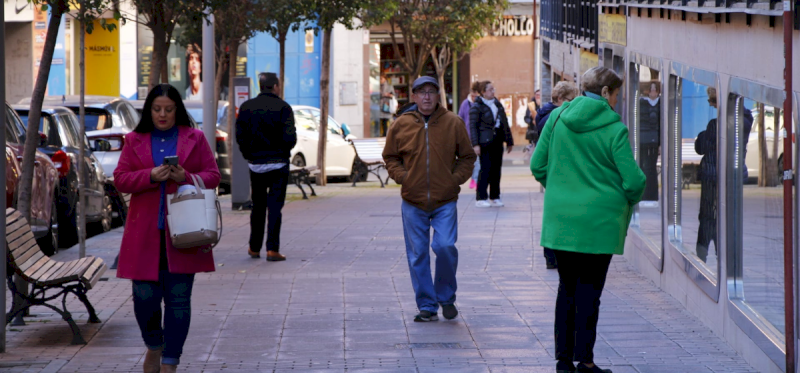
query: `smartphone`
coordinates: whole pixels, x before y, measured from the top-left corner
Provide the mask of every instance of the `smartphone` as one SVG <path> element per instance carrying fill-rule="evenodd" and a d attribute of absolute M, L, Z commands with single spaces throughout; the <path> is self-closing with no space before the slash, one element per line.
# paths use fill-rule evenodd
<path fill-rule="evenodd" d="M 178 156 L 166 156 L 163 161 L 163 165 L 176 166 L 178 166 Z"/>

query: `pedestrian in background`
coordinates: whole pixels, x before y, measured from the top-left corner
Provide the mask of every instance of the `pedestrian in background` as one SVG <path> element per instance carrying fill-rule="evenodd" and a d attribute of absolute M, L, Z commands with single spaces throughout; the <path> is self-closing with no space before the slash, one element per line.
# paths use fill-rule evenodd
<path fill-rule="evenodd" d="M 657 81 L 653 81 L 648 84 L 647 95 L 640 97 L 638 105 L 639 105 L 640 150 L 641 166 L 645 174 L 647 181 L 642 201 L 658 201 L 658 174 L 657 163 L 660 152 L 661 112 L 660 92 Z"/>
<path fill-rule="evenodd" d="M 125 143 L 114 173 L 115 185 L 120 192 L 131 194 L 130 207 L 121 244 L 117 276 L 132 280 L 134 313 L 147 349 L 143 365 L 144 373 L 168 373 L 176 371 L 189 330 L 191 313 L 191 297 L 195 272 L 214 272 L 215 266 L 211 251 L 204 252 L 202 247 L 186 249 L 176 249 L 168 238 L 166 195 L 175 193 L 180 185 L 191 184 L 192 176 L 198 176 L 207 188 L 216 188 L 221 179 L 214 155 L 202 131 L 191 128 L 189 116 L 177 89 L 168 84 L 159 84 L 152 89 L 145 100 L 141 119 L 134 131 L 125 136 Z M 167 156 L 178 156 L 178 166 L 166 165 L 164 161 Z"/>
<path fill-rule="evenodd" d="M 538 141 L 539 131 L 535 120 L 536 114 L 541 106 L 541 89 L 536 89 L 534 95 L 530 102 L 528 103 L 524 117 L 524 121 L 528 126 L 526 133 L 526 138 L 532 146 Z M 526 149 L 531 150 L 527 146 Z"/>
<path fill-rule="evenodd" d="M 392 119 L 392 113 L 390 104 L 392 99 L 396 96 L 395 90 L 384 73 L 380 78 L 380 96 L 381 94 L 380 103 L 380 136 L 382 137 L 387 135 L 389 125 Z"/>
<path fill-rule="evenodd" d="M 468 134 L 470 134 L 469 115 L 469 111 L 475 100 L 480 94 L 480 82 L 473 82 L 471 88 L 471 92 L 462 103 L 458 112 L 459 117 L 464 121 Z M 476 160 L 473 171 L 469 187 L 471 189 L 475 189 L 477 186 L 477 182 L 480 168 L 480 164 L 479 160 Z"/>
<path fill-rule="evenodd" d="M 259 78 L 259 85 L 261 92 L 258 96 L 243 103 L 236 121 L 236 139 L 243 156 L 249 164 L 252 199 L 253 206 L 250 217 L 250 234 L 248 254 L 252 258 L 260 258 L 260 251 L 264 241 L 265 222 L 267 224 L 266 261 L 282 261 L 287 259 L 280 252 L 280 233 L 282 221 L 282 209 L 285 203 L 289 174 L 289 162 L 290 152 L 297 142 L 297 137 L 293 111 L 290 105 L 279 97 L 280 82 L 275 73 L 260 73 Z"/>
<path fill-rule="evenodd" d="M 402 185 L 401 194 L 403 200 L 401 208 L 407 258 L 419 313 L 414 318 L 415 322 L 438 321 L 438 307 L 442 305 L 442 314 L 447 319 L 454 319 L 458 313 L 455 303 L 457 286 L 456 273 L 458 263 L 457 238 L 457 212 L 456 205 L 461 185 L 469 179 L 476 157 L 463 123 L 458 116 L 439 105 L 439 84 L 435 78 L 424 76 L 415 80 L 412 86 L 412 97 L 418 106 L 416 110 L 406 112 L 396 119 L 389 131 L 383 155 L 388 173 L 397 183 Z M 432 278 L 430 267 L 430 249 L 436 254 L 435 282 Z M 433 242 L 429 240 L 433 227 Z"/>
<path fill-rule="evenodd" d="M 575 84 L 571 82 L 561 81 L 556 84 L 551 93 L 552 101 L 537 111 L 535 122 L 538 128 L 538 133 L 541 134 L 546 123 L 549 118 L 551 112 L 566 102 L 569 102 L 578 96 L 579 92 Z M 545 247 L 544 246 L 543 251 L 547 269 L 557 269 L 557 261 L 555 253 L 552 249 Z"/>
<path fill-rule="evenodd" d="M 504 107 L 495 96 L 495 88 L 491 82 L 485 80 L 480 86 L 481 96 L 477 98 L 470 110 L 470 137 L 475 152 L 480 158 L 480 169 L 476 194 L 476 207 L 500 207 L 505 206 L 500 198 L 500 183 L 504 146 L 504 142 L 507 146 L 506 150 L 510 154 L 514 144 Z"/>
<path fill-rule="evenodd" d="M 636 163 L 629 143 L 628 130 L 614 110 L 623 81 L 617 74 L 608 68 L 596 67 L 587 71 L 582 78 L 584 95 L 555 109 L 547 122 L 531 161 L 531 170 L 536 179 L 546 187 L 541 238 L 541 245 L 555 250 L 558 263 L 559 283 L 555 316 L 556 372 L 561 373 L 596 373 L 611 372 L 597 367 L 593 361 L 600 301 L 612 255 L 623 255 L 625 239 L 634 205 L 640 201 L 645 185 L 645 176 Z M 580 362 L 576 369 L 574 361 Z"/>

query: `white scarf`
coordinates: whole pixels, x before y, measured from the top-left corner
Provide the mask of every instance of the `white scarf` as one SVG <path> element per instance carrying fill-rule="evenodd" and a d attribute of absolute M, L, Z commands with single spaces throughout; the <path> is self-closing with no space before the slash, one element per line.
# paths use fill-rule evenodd
<path fill-rule="evenodd" d="M 658 104 L 660 97 L 660 96 L 654 99 L 650 99 L 649 97 L 644 97 L 650 104 L 652 106 L 656 106 Z"/>
<path fill-rule="evenodd" d="M 500 122 L 498 114 L 499 109 L 496 104 L 494 99 L 492 100 L 488 100 L 484 98 L 480 97 L 486 105 L 490 108 L 493 114 L 493 118 L 495 118 L 495 128 L 499 128 L 500 126 Z"/>

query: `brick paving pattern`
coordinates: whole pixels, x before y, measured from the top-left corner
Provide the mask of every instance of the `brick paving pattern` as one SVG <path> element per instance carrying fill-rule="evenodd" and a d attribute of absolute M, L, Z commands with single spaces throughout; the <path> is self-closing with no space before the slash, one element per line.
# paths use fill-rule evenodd
<path fill-rule="evenodd" d="M 505 208 L 475 209 L 472 191 L 463 186 L 459 209 L 458 319 L 414 324 L 415 304 L 406 260 L 400 214 L 399 186 L 377 188 L 377 182 L 364 183 L 355 188 L 343 183 L 317 188 L 319 196 L 304 202 L 290 185 L 290 201 L 284 209 L 282 251 L 289 260 L 273 263 L 247 257 L 248 213 L 230 211 L 230 199 L 223 198 L 225 234 L 215 253 L 218 272 L 198 275 L 194 289 L 192 324 L 179 372 L 493 372 L 554 372 L 553 316 L 558 276 L 555 270 L 547 270 L 538 244 L 543 194 L 525 167 L 505 167 L 502 186 Z M 622 257 L 614 257 L 602 303 L 596 353 L 596 363 L 617 373 L 700 372 L 755 372 L 743 358 L 674 300 L 632 269 Z M 47 308 L 34 308 L 26 326 L 7 327 L 8 353 L 0 355 L 0 372 L 140 372 L 144 349 L 133 314 L 129 281 L 117 279 L 111 275 L 88 294 L 104 323 L 86 324 L 87 312 L 75 298 L 68 305 L 89 344 L 71 347 L 69 327 Z M 112 261 L 121 236 L 118 230 L 89 239 L 88 252 Z M 58 253 L 62 261 L 78 254 L 75 248 Z"/>

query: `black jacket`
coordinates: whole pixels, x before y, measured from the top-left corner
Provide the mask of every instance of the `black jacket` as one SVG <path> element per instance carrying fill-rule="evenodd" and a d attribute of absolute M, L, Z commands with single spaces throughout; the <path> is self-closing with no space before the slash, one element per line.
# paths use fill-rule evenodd
<path fill-rule="evenodd" d="M 297 144 L 297 137 L 293 112 L 290 105 L 273 93 L 261 93 L 256 97 L 243 103 L 239 110 L 239 114 L 236 123 L 236 140 L 245 159 L 252 164 L 281 163 L 288 163 L 291 149 Z"/>
<path fill-rule="evenodd" d="M 471 107 L 469 112 L 470 118 L 470 134 L 472 145 L 487 145 L 495 141 L 495 119 L 489 106 L 485 103 L 483 98 L 478 98 Z M 509 146 L 514 146 L 513 139 L 506 114 L 503 106 L 495 97 L 494 102 L 498 109 L 498 117 L 500 120 L 500 126 L 501 132 L 497 132 L 498 136 L 503 136 L 502 140 Z"/>
<path fill-rule="evenodd" d="M 639 103 L 640 136 L 640 144 L 660 144 L 660 137 L 661 103 L 661 98 L 655 105 L 651 105 L 646 97 L 641 97 Z"/>
<path fill-rule="evenodd" d="M 537 112 L 535 120 L 536 121 L 536 125 L 540 134 L 543 132 L 544 127 L 546 123 L 549 118 L 551 112 L 559 107 L 551 102 L 547 102 L 542 108 L 540 108 Z"/>

